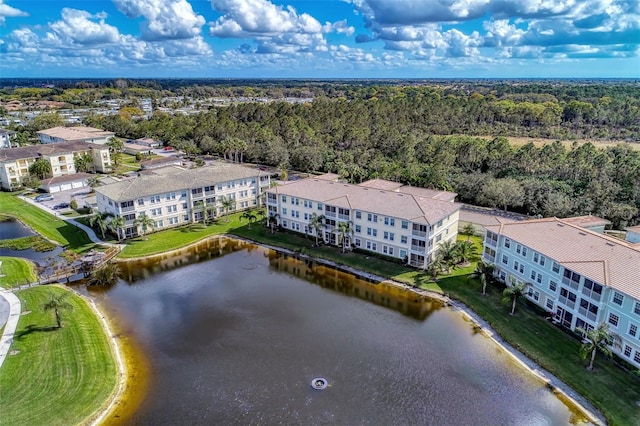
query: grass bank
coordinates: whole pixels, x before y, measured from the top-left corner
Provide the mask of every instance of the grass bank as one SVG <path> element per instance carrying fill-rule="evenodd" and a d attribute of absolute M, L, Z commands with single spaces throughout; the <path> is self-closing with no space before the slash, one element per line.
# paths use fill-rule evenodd
<path fill-rule="evenodd" d="M 484 319 L 509 343 L 585 397 L 604 414 L 611 425 L 640 425 L 640 408 L 634 402 L 640 400 L 640 380 L 599 355 L 597 361 L 597 369 L 594 373 L 586 370 L 586 362 L 579 357 L 580 342 L 547 321 L 531 308 L 523 304 L 519 305 L 516 316 L 508 316 L 509 308 L 501 304 L 502 292 L 492 287 L 488 296 L 482 296 L 480 282 L 466 279 L 475 267 L 474 263 L 462 268 L 453 269 L 451 273 L 434 283 L 426 273 L 396 263 L 362 253 L 341 253 L 339 248 L 327 246 L 313 247 L 314 238 L 280 232 L 272 233 L 263 226 L 256 224 L 249 230 L 246 222 L 241 222 L 238 215 L 232 215 L 228 223 L 224 217 L 215 225 L 172 230 L 150 235 L 147 241 L 135 241 L 123 251 L 124 257 L 138 257 L 178 248 L 214 234 L 225 233 L 249 239 L 264 244 L 285 248 L 295 252 L 328 260 L 423 289 L 445 294 L 464 303 Z M 479 248 L 482 240 L 478 237 L 471 237 Z"/>
<path fill-rule="evenodd" d="M 32 262 L 22 258 L 0 256 L 0 287 L 5 288 L 11 288 L 23 284 L 37 281 L 37 275 L 35 271 L 35 264 Z"/>
<path fill-rule="evenodd" d="M 18 297 L 30 312 L 20 317 L 13 344 L 11 348 L 14 354 L 7 357 L 0 371 L 0 410 L 3 424 L 22 425 L 69 425 L 81 423 L 105 404 L 117 385 L 117 369 L 111 348 L 98 319 L 86 301 L 63 287 L 55 286 L 40 286 L 17 292 Z M 66 300 L 72 306 L 73 310 L 61 310 L 63 327 L 57 330 L 53 311 L 43 311 L 41 306 L 49 300 L 51 293 L 58 295 L 68 293 Z"/>
<path fill-rule="evenodd" d="M 17 197 L 15 193 L 0 192 L 0 213 L 14 217 L 33 229 L 38 233 L 48 239 L 54 241 L 68 249 L 78 252 L 83 252 L 88 250 L 94 246 L 84 231 L 52 215 L 37 207 L 33 206 L 21 199 Z"/>

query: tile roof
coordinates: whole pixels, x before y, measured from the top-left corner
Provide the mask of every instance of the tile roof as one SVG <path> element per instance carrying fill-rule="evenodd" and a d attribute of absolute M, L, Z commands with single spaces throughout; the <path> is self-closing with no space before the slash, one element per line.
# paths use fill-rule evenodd
<path fill-rule="evenodd" d="M 612 223 L 605 219 L 596 216 L 590 215 L 586 215 L 584 216 L 579 216 L 567 218 L 562 219 L 562 221 L 576 225 L 585 228 L 597 227 L 609 225 Z"/>
<path fill-rule="evenodd" d="M 586 229 L 558 218 L 546 218 L 534 220 L 523 221 L 487 226 L 488 230 L 502 235 L 520 243 L 544 255 L 562 265 L 601 284 L 610 286 L 640 300 L 640 246 L 636 245 Z"/>
<path fill-rule="evenodd" d="M 62 126 L 38 131 L 37 133 L 47 135 L 51 137 L 60 138 L 69 141 L 87 139 L 102 138 L 114 136 L 114 132 L 105 131 L 100 129 L 85 126 L 65 127 Z"/>
<path fill-rule="evenodd" d="M 626 227 L 625 230 L 628 231 L 635 233 L 640 233 L 640 225 L 638 225 L 636 226 Z"/>
<path fill-rule="evenodd" d="M 400 183 L 390 181 L 381 179 L 372 179 L 361 183 L 358 186 L 369 187 L 367 188 L 395 191 L 404 185 Z"/>
<path fill-rule="evenodd" d="M 387 216 L 399 218 L 421 223 L 434 224 L 445 217 L 459 210 L 461 204 L 406 193 L 369 188 L 362 186 L 330 181 L 314 178 L 309 178 L 289 183 L 269 189 L 269 192 L 312 200 L 338 207 L 360 210 Z"/>
<path fill-rule="evenodd" d="M 116 202 L 132 200 L 147 196 L 169 192 L 212 185 L 217 183 L 263 175 L 264 173 L 256 169 L 234 164 L 220 162 L 210 166 L 186 170 L 177 168 L 173 171 L 166 171 L 162 173 L 155 173 L 141 176 L 106 185 L 96 188 L 96 192 L 100 193 Z"/>
<path fill-rule="evenodd" d="M 40 144 L 0 150 L 0 162 L 12 161 L 20 159 L 35 158 L 43 155 L 57 155 L 92 149 L 106 149 L 104 146 L 81 141 L 71 141 L 52 144 Z"/>
<path fill-rule="evenodd" d="M 71 182 L 84 180 L 95 175 L 90 174 L 82 172 L 78 173 L 60 176 L 58 176 L 42 180 L 39 182 L 43 185 L 50 185 L 58 183 Z"/>

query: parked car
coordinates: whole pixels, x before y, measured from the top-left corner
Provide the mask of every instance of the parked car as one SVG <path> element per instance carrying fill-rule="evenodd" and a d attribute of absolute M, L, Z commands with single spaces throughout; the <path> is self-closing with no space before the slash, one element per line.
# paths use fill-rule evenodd
<path fill-rule="evenodd" d="M 35 199 L 37 202 L 48 201 L 54 200 L 54 197 L 50 194 L 40 194 L 42 195 L 38 195 Z"/>
<path fill-rule="evenodd" d="M 62 209 L 69 208 L 70 204 L 68 203 L 60 203 L 52 207 L 54 208 L 52 209 L 57 210 Z"/>

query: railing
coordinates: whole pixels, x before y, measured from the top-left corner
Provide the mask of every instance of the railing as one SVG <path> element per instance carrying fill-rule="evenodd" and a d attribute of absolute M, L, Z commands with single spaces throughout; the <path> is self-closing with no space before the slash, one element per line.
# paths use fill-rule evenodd
<path fill-rule="evenodd" d="M 414 251 L 422 252 L 426 252 L 426 246 L 411 245 L 411 250 Z"/>
<path fill-rule="evenodd" d="M 427 232 L 426 231 L 422 231 L 412 230 L 412 235 L 415 236 L 426 238 L 427 234 Z"/>
<path fill-rule="evenodd" d="M 130 206 L 128 207 L 120 207 L 120 210 L 122 213 L 131 211 L 135 211 L 135 206 Z"/>
<path fill-rule="evenodd" d="M 325 211 L 324 215 L 326 216 L 324 217 L 334 217 L 334 218 L 336 217 L 336 213 L 334 212 Z"/>
<path fill-rule="evenodd" d="M 579 309 L 579 313 L 583 315 L 589 319 L 593 321 L 595 321 L 597 317 L 597 315 L 592 312 L 589 311 L 583 307 L 580 307 Z"/>
<path fill-rule="evenodd" d="M 350 219 L 349 215 L 342 214 L 338 214 L 338 219 L 344 220 L 346 221 Z"/>
<path fill-rule="evenodd" d="M 565 297 L 561 296 L 560 296 L 558 300 L 565 305 L 569 307 L 574 308 L 575 306 L 575 301 L 572 301 Z"/>

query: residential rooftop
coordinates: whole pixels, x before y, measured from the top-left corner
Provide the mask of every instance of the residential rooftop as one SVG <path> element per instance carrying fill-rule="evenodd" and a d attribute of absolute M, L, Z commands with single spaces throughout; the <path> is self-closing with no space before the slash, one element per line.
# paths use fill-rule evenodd
<path fill-rule="evenodd" d="M 136 177 L 96 188 L 96 192 L 100 193 L 116 202 L 132 200 L 152 195 L 192 188 L 202 187 L 218 183 L 253 177 L 266 174 L 258 170 L 240 165 L 221 162 L 217 162 L 212 165 L 194 169 L 166 168 L 160 169 L 161 171 Z"/>
<path fill-rule="evenodd" d="M 430 194 L 429 190 L 404 192 L 385 190 L 315 178 L 309 178 L 298 181 L 290 182 L 270 189 L 269 192 L 312 200 L 343 208 L 359 210 L 392 217 L 404 219 L 419 223 L 434 224 L 460 209 L 461 204 L 446 201 L 423 195 Z M 423 188 L 414 188 L 418 190 Z"/>
<path fill-rule="evenodd" d="M 590 215 L 586 215 L 582 216 L 579 216 L 561 219 L 565 222 L 576 225 L 585 228 L 589 228 L 606 226 L 612 224 L 609 220 L 596 216 Z"/>
<path fill-rule="evenodd" d="M 504 236 L 520 243 L 546 256 L 567 268 L 599 283 L 617 289 L 640 300 L 640 246 L 636 245 L 586 229 L 562 219 L 554 218 L 545 218 L 486 226 L 487 230 Z"/>
<path fill-rule="evenodd" d="M 45 156 L 58 155 L 81 151 L 86 151 L 90 149 L 105 149 L 104 146 L 81 141 L 70 141 L 51 144 L 42 144 L 26 146 L 21 147 L 4 149 L 0 151 L 0 161 L 3 162 L 29 158 L 35 158 L 41 156 Z"/>
<path fill-rule="evenodd" d="M 85 126 L 65 127 L 62 126 L 38 131 L 37 133 L 46 135 L 52 137 L 63 139 L 69 141 L 89 139 L 102 138 L 110 137 L 115 135 L 115 133 L 95 128 Z"/>

